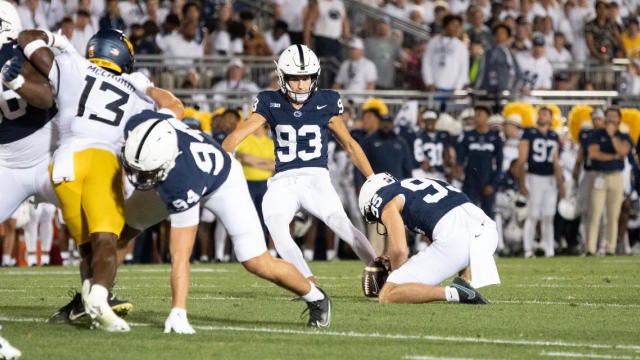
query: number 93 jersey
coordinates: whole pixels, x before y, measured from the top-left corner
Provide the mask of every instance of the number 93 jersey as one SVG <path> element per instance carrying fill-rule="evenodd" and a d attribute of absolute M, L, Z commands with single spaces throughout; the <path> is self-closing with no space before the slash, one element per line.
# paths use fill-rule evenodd
<path fill-rule="evenodd" d="M 384 206 L 396 196 L 401 195 L 404 199 L 404 205 L 401 215 L 406 227 L 415 232 L 427 235 L 430 239 L 436 225 L 445 214 L 457 206 L 470 202 L 469 198 L 458 189 L 443 181 L 427 178 L 408 178 L 401 181 L 390 184 L 379 189 L 372 198 L 371 205 L 371 211 L 379 220 Z"/>
<path fill-rule="evenodd" d="M 146 109 L 153 109 L 154 104 L 138 95 L 132 85 L 122 77 L 105 70 L 95 65 L 74 51 L 67 51 L 56 55 L 49 77 L 56 93 L 60 114 L 59 124 L 61 145 L 68 144 L 71 139 L 80 145 L 76 150 L 81 150 L 85 148 L 98 148 L 110 151 L 117 155 L 123 144 L 123 132 L 124 126 L 130 117 Z"/>
<path fill-rule="evenodd" d="M 201 131 L 192 129 L 183 123 L 167 113 L 146 110 L 131 118 L 125 128 L 125 134 L 144 121 L 151 119 L 168 119 L 176 130 L 180 153 L 176 159 L 174 168 L 170 171 L 166 179 L 155 187 L 160 197 L 166 205 L 170 214 L 180 213 L 189 209 L 199 203 L 201 198 L 211 193 L 220 187 L 228 177 L 231 166 L 231 156 L 224 151 L 220 145 L 208 135 Z"/>
<path fill-rule="evenodd" d="M 316 167 L 327 168 L 329 130 L 327 126 L 331 117 L 342 114 L 344 109 L 339 94 L 331 90 L 317 90 L 301 108 L 297 109 L 292 106 L 286 96 L 279 91 L 264 91 L 258 94 L 253 104 L 253 111 L 265 117 L 275 136 L 276 173 L 292 169 L 308 167 Z"/>

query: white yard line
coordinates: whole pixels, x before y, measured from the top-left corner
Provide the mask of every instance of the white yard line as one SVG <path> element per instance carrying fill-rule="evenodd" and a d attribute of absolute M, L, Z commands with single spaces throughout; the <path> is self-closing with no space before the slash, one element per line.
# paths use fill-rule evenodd
<path fill-rule="evenodd" d="M 484 344 L 517 345 L 524 346 L 559 347 L 576 348 L 629 350 L 640 351 L 640 345 L 603 344 L 589 343 L 580 343 L 557 341 L 537 341 L 506 339 L 494 339 L 475 337 L 465 337 L 399 334 L 365 333 L 353 332 L 343 332 L 320 330 L 306 330 L 284 329 L 261 327 L 215 326 L 193 326 L 196 330 L 207 331 L 238 332 L 257 333 L 287 334 L 302 335 L 362 338 L 376 338 L 406 340 L 425 340 L 437 342 L 450 342 Z M 0 316 L 0 321 L 9 322 L 22 322 L 45 323 L 48 319 L 40 318 L 21 318 Z M 130 326 L 154 326 L 160 328 L 160 324 L 140 323 L 129 322 Z"/>
<path fill-rule="evenodd" d="M 638 359 L 638 357 L 628 356 L 622 356 L 606 354 L 589 354 L 581 353 L 559 352 L 548 352 L 544 351 L 540 353 L 541 356 L 556 357 L 582 358 L 603 359 Z"/>

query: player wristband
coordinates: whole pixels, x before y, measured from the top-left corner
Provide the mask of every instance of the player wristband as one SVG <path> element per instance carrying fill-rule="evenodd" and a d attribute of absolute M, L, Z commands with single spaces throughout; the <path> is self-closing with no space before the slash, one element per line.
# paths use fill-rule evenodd
<path fill-rule="evenodd" d="M 42 39 L 38 39 L 38 40 L 33 41 L 28 44 L 25 46 L 23 51 L 25 56 L 30 60 L 31 57 L 34 52 L 43 47 L 47 47 L 47 45 Z"/>
<path fill-rule="evenodd" d="M 24 77 L 22 75 L 18 75 L 16 78 L 10 81 L 4 81 L 4 84 L 10 89 L 14 91 L 18 90 L 24 85 L 25 81 Z"/>

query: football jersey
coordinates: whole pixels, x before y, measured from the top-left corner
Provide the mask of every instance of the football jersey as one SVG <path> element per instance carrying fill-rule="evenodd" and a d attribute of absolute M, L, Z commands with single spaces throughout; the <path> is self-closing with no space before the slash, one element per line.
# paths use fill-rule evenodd
<path fill-rule="evenodd" d="M 123 144 L 123 129 L 128 119 L 145 109 L 153 109 L 154 104 L 137 94 L 133 86 L 123 78 L 95 65 L 73 50 L 66 50 L 57 55 L 49 75 L 49 79 L 57 96 L 57 100 L 60 113 L 59 125 L 61 146 L 74 144 L 73 150 L 80 150 L 88 148 L 97 148 L 110 151 L 115 154 L 119 152 Z"/>
<path fill-rule="evenodd" d="M 451 143 L 449 132 L 438 130 L 434 132 L 420 132 L 414 142 L 414 158 L 420 163 L 426 159 L 428 160 L 431 168 L 440 173 L 444 174 L 444 153 L 446 149 Z"/>
<path fill-rule="evenodd" d="M 415 232 L 424 234 L 431 238 L 434 229 L 442 217 L 452 209 L 470 201 L 468 197 L 458 189 L 443 181 L 426 178 L 410 178 L 381 187 L 373 196 L 371 203 L 371 212 L 380 220 L 381 211 L 394 196 L 401 195 L 404 199 L 404 205 L 401 215 L 406 227 Z"/>
<path fill-rule="evenodd" d="M 205 133 L 199 130 L 191 129 L 172 115 L 146 110 L 131 118 L 125 128 L 125 139 L 133 128 L 143 122 L 152 119 L 168 119 L 176 130 L 180 152 L 176 159 L 174 168 L 170 171 L 166 179 L 154 187 L 166 205 L 170 214 L 179 213 L 187 210 L 199 203 L 201 198 L 211 193 L 220 187 L 228 177 L 231 166 L 231 159 L 229 154 L 223 150 L 221 146 Z"/>
<path fill-rule="evenodd" d="M 475 130 L 465 131 L 458 141 L 456 149 L 458 165 L 465 166 L 465 184 L 496 185 L 499 180 L 501 171 L 503 152 L 502 148 L 503 144 L 502 139 L 497 131 L 490 131 L 486 133 L 481 133 Z"/>
<path fill-rule="evenodd" d="M 11 167 L 27 167 L 35 162 L 39 162 L 50 151 L 53 144 L 51 126 L 48 122 L 57 112 L 55 106 L 49 109 L 43 110 L 30 105 L 14 91 L 5 87 L 2 83 L 0 73 L 0 165 Z M 0 50 L 0 67 L 9 61 L 19 49 L 14 43 L 5 43 Z"/>
<path fill-rule="evenodd" d="M 554 175 L 554 153 L 559 145 L 559 137 L 554 131 L 549 130 L 544 134 L 534 127 L 524 128 L 522 140 L 528 140 L 529 144 L 528 149 L 528 157 L 527 161 L 528 167 L 527 172 L 532 174 L 541 175 Z"/>
<path fill-rule="evenodd" d="M 312 94 L 307 102 L 299 110 L 293 107 L 286 96 L 281 91 L 266 91 L 260 92 L 254 101 L 253 111 L 265 117 L 273 132 L 275 137 L 276 173 L 292 169 L 308 167 L 316 167 L 327 168 L 328 147 L 327 145 L 330 133 L 328 124 L 331 117 L 342 114 L 344 109 L 338 92 L 330 90 L 318 90 Z"/>

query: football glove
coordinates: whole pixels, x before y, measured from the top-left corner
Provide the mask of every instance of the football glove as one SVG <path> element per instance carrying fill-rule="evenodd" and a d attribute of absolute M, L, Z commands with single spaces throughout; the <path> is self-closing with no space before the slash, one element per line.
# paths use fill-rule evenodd
<path fill-rule="evenodd" d="M 143 73 L 139 72 L 134 72 L 130 74 L 124 73 L 120 75 L 133 86 L 138 94 L 142 97 L 147 98 L 146 92 L 148 87 L 155 86 Z"/>
<path fill-rule="evenodd" d="M 172 330 L 178 334 L 193 334 L 196 332 L 193 328 L 189 323 L 185 309 L 173 308 L 170 313 L 165 323 L 164 333 L 170 333 Z"/>
<path fill-rule="evenodd" d="M 25 81 L 24 77 L 22 76 L 22 72 L 25 59 L 26 59 L 22 51 L 17 51 L 15 55 L 7 62 L 3 65 L 1 71 L 4 85 L 10 89 L 15 91 L 19 89 L 24 85 Z"/>

